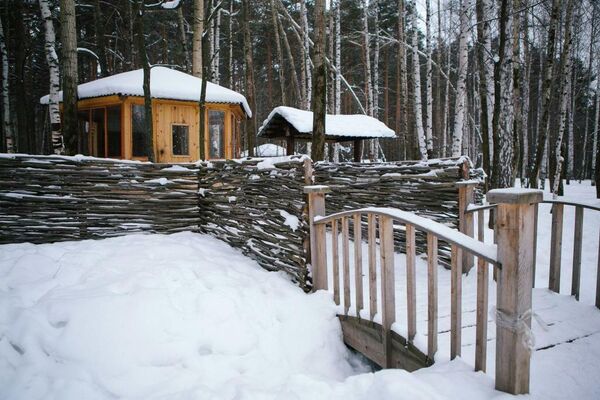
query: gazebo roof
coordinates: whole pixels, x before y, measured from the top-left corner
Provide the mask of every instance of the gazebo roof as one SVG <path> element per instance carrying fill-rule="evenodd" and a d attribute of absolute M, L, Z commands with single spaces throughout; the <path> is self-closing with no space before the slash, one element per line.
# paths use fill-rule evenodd
<path fill-rule="evenodd" d="M 374 138 L 396 138 L 395 132 L 380 121 L 372 117 L 365 115 L 332 115 L 328 114 L 326 117 L 326 138 L 330 140 L 341 141 L 373 139 Z M 258 136 L 268 138 L 282 138 L 286 137 L 286 130 L 295 137 L 308 139 L 312 136 L 313 122 L 313 112 L 307 111 L 285 106 L 279 106 L 272 110 L 272 111 L 259 129 Z"/>
<path fill-rule="evenodd" d="M 202 80 L 189 74 L 165 67 L 152 67 L 150 89 L 152 98 L 188 101 L 200 101 Z M 78 99 L 84 99 L 114 95 L 133 96 L 143 96 L 143 70 L 139 69 L 110 76 L 78 85 Z M 207 81 L 206 98 L 206 103 L 220 103 L 239 104 L 249 118 L 253 115 L 246 98 L 242 94 Z M 50 96 L 46 95 L 40 99 L 40 104 L 48 104 Z M 63 94 L 61 90 L 59 97 L 61 102 Z"/>

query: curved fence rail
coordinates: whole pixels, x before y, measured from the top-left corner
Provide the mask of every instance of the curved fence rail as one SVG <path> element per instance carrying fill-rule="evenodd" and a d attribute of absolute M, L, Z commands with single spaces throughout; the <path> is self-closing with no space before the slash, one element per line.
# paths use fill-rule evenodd
<path fill-rule="evenodd" d="M 561 283 L 562 249 L 562 244 L 564 221 L 564 210 L 565 206 L 575 207 L 575 217 L 573 229 L 573 244 L 571 294 L 579 301 L 580 293 L 581 272 L 583 236 L 583 225 L 585 210 L 600 212 L 600 202 L 591 203 L 564 197 L 553 198 L 546 194 L 540 203 L 552 204 L 552 213 L 549 274 L 548 288 L 556 293 L 560 293 Z M 478 240 L 484 242 L 484 210 L 497 209 L 497 204 L 491 203 L 482 205 L 469 204 L 466 208 L 465 215 L 477 213 L 478 227 Z M 595 306 L 600 309 L 600 234 L 597 241 L 598 255 L 598 263 L 596 279 Z M 535 204 L 534 241 L 534 270 L 532 284 L 535 288 L 535 263 L 537 250 L 538 230 L 538 206 Z M 594 243 L 592 237 L 588 243 Z"/>
<path fill-rule="evenodd" d="M 383 367 L 399 367 L 412 369 L 433 364 L 438 348 L 438 246 L 440 240 L 451 245 L 451 269 L 450 358 L 461 356 L 462 276 L 463 253 L 478 259 L 475 370 L 485 370 L 487 349 L 488 270 L 491 263 L 501 272 L 498 280 L 497 301 L 498 313 L 509 323 L 496 325 L 496 388 L 511 393 L 528 393 L 530 350 L 524 346 L 523 336 L 529 332 L 531 321 L 531 290 L 523 291 L 522 287 L 531 287 L 533 260 L 532 246 L 535 203 L 542 200 L 542 191 L 515 191 L 497 190 L 489 193 L 487 197 L 498 201 L 498 245 L 489 245 L 447 226 L 411 213 L 389 208 L 365 208 L 325 215 L 325 194 L 331 190 L 325 186 L 306 186 L 305 191 L 309 196 L 309 214 L 311 234 L 311 261 L 314 289 L 332 290 L 335 303 L 343 306 L 340 317 L 346 343 Z M 413 343 L 417 330 L 416 281 L 416 256 L 415 235 L 418 230 L 427 236 L 427 347 L 425 356 Z M 404 349 L 398 353 L 398 334 L 391 329 L 396 320 L 396 298 L 394 254 L 394 230 L 405 230 L 406 274 L 406 338 L 400 337 L 404 344 Z M 363 270 L 362 230 L 367 225 L 367 267 Z M 350 266 L 350 230 L 353 234 L 353 272 Z M 327 254 L 327 229 L 331 229 L 331 255 Z M 332 281 L 329 285 L 328 257 L 331 257 Z M 516 324 L 523 324 L 526 329 L 514 328 Z M 377 254 L 381 257 L 378 269 Z M 341 239 L 341 267 L 340 262 L 340 235 Z"/>

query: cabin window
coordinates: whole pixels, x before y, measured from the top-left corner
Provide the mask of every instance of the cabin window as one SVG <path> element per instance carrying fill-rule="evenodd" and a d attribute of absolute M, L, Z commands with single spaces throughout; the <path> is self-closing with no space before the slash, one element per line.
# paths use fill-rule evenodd
<path fill-rule="evenodd" d="M 132 117 L 131 121 L 132 127 L 132 153 L 133 157 L 147 157 L 145 142 L 146 119 L 146 115 L 144 105 L 140 105 L 134 104 L 132 107 Z"/>
<path fill-rule="evenodd" d="M 105 157 L 105 108 L 99 108 L 97 109 L 93 109 L 91 113 L 90 130 L 90 142 L 93 143 L 92 150 L 92 155 L 98 157 Z"/>
<path fill-rule="evenodd" d="M 224 126 L 225 120 L 225 111 L 208 110 L 209 144 L 209 158 L 225 158 L 224 140 L 225 132 Z"/>
<path fill-rule="evenodd" d="M 172 154 L 176 156 L 189 156 L 189 125 L 178 125 L 174 124 L 172 127 Z"/>
<path fill-rule="evenodd" d="M 107 157 L 122 157 L 121 144 L 121 106 L 114 106 L 106 108 L 107 116 L 107 129 L 106 131 L 107 137 L 106 141 L 107 145 Z"/>

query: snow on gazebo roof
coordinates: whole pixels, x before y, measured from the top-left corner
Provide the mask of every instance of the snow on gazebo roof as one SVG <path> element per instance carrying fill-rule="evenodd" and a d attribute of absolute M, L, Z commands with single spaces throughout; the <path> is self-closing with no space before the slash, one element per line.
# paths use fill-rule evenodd
<path fill-rule="evenodd" d="M 151 94 L 153 98 L 189 101 L 200 101 L 202 79 L 193 76 L 182 72 L 165 67 L 152 67 L 151 72 Z M 114 95 L 133 96 L 143 96 L 143 70 L 139 69 L 110 76 L 78 85 L 78 98 L 83 99 Z M 248 117 L 252 117 L 252 112 L 246 99 L 242 94 L 208 81 L 206 92 L 206 103 L 219 103 L 240 104 Z M 45 95 L 40 100 L 40 104 L 48 104 L 49 96 Z M 60 101 L 62 101 L 62 90 L 59 94 Z"/>
<path fill-rule="evenodd" d="M 328 114 L 326 117 L 326 136 L 332 138 L 370 139 L 373 138 L 395 138 L 395 132 L 380 121 L 372 117 L 365 115 L 332 115 Z M 312 135 L 313 125 L 313 112 L 307 111 L 285 106 L 279 106 L 272 110 L 272 111 L 259 129 L 258 136 L 269 137 L 283 137 L 285 134 L 282 124 L 286 123 L 298 132 L 292 132 L 297 135 Z"/>

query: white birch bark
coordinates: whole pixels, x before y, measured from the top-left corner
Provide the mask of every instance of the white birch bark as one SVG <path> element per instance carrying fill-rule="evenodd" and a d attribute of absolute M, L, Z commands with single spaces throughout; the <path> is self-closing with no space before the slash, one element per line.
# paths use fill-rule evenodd
<path fill-rule="evenodd" d="M 51 134 L 53 150 L 55 154 L 63 154 L 65 150 L 63 138 L 60 123 L 61 125 L 59 102 L 60 79 L 59 68 L 59 60 L 55 49 L 56 43 L 56 37 L 50 9 L 47 0 L 41 0 L 39 1 L 42 18 L 44 20 L 45 34 L 45 48 L 46 58 L 49 68 L 49 112 L 52 134 Z"/>
<path fill-rule="evenodd" d="M 432 80 L 433 71 L 432 66 L 431 31 L 431 9 L 430 0 L 426 0 L 426 52 L 427 56 L 426 65 L 426 127 L 425 132 L 427 153 L 429 157 L 433 157 L 433 103 Z"/>
<path fill-rule="evenodd" d="M 493 119 L 492 117 L 494 108 L 495 98 L 494 71 L 494 61 L 492 57 L 493 52 L 492 51 L 491 32 L 490 23 L 484 24 L 484 36 L 486 39 L 483 45 L 488 55 L 485 59 L 485 67 L 487 79 L 486 80 L 488 97 L 487 95 L 488 125 L 490 158 L 490 165 L 493 165 L 493 159 L 494 155 L 493 148 Z M 485 14 L 488 19 L 493 17 L 495 9 L 493 0 L 482 0 L 484 3 Z"/>
<path fill-rule="evenodd" d="M 228 59 L 229 83 L 229 88 L 234 89 L 234 79 L 233 56 L 233 30 L 234 0 L 230 0 L 230 7 L 228 15 L 228 45 L 229 55 Z M 274 28 L 277 29 L 277 24 Z"/>
<path fill-rule="evenodd" d="M 335 9 L 335 68 L 336 66 L 335 75 L 335 99 L 334 114 L 341 114 L 341 37 L 340 14 L 340 6 L 341 0 L 336 0 Z M 333 150 L 333 161 L 337 163 L 340 159 L 340 144 L 335 142 Z"/>
<path fill-rule="evenodd" d="M 2 87 L 1 87 L 3 110 L 3 123 L 5 138 L 6 151 L 9 153 L 14 153 L 14 130 L 13 132 L 10 116 L 11 115 L 10 108 L 9 92 L 8 77 L 8 69 L 9 69 L 7 53 L 5 43 L 5 38 L 4 31 L 1 19 L 0 20 L 0 48 L 2 67 Z"/>
<path fill-rule="evenodd" d="M 220 39 L 221 17 L 221 11 L 219 10 L 216 15 L 215 20 L 214 34 L 213 38 L 214 42 L 213 61 L 213 66 L 212 81 L 217 84 L 221 83 L 220 82 Z"/>
<path fill-rule="evenodd" d="M 422 160 L 427 160 L 427 149 L 423 124 L 422 113 L 422 96 L 421 87 L 420 64 L 418 50 L 418 28 L 417 23 L 418 15 L 416 9 L 416 1 L 414 4 L 414 11 L 412 19 L 412 26 L 413 30 L 412 39 L 412 47 L 413 81 L 414 97 L 415 127 L 418 143 L 420 156 Z"/>
<path fill-rule="evenodd" d="M 363 3 L 362 27 L 363 29 L 362 33 L 363 39 L 363 50 L 365 66 L 365 90 L 367 111 L 370 116 L 373 116 L 374 110 L 373 108 L 372 93 L 371 62 L 370 61 L 370 39 L 368 23 L 368 0 L 364 0 Z"/>
<path fill-rule="evenodd" d="M 379 26 L 379 0 L 375 0 L 375 6 L 374 25 L 375 37 L 374 35 L 375 44 L 373 66 L 373 91 L 372 89 L 373 96 L 372 100 L 373 104 L 373 117 L 378 118 L 379 114 L 379 96 L 380 92 L 379 85 L 379 65 L 380 49 Z M 379 140 L 374 138 L 371 142 L 371 152 L 376 160 L 379 158 Z"/>
<path fill-rule="evenodd" d="M 312 96 L 312 76 L 310 56 L 310 44 L 309 31 L 307 11 L 306 0 L 301 0 L 301 12 L 302 32 L 304 52 L 304 61 L 306 78 L 305 82 L 306 88 L 305 109 L 309 110 L 311 108 Z"/>
<path fill-rule="evenodd" d="M 468 52 L 467 44 L 469 17 L 468 19 L 469 0 L 460 0 L 460 30 L 458 56 L 458 75 L 455 114 L 455 119 L 452 146 L 452 157 L 461 156 L 464 123 L 466 114 L 466 98 L 467 94 L 466 89 L 467 80 Z"/>

